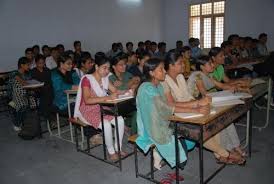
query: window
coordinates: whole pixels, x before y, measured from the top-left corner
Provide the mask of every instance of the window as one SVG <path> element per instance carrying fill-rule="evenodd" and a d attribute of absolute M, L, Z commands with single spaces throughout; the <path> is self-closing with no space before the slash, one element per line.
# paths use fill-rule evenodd
<path fill-rule="evenodd" d="M 204 48 L 209 48 L 217 46 L 220 46 L 223 41 L 224 35 L 224 21 L 225 5 L 225 1 L 216 1 L 212 0 L 208 2 L 200 4 L 190 5 L 189 29 L 190 37 L 198 38 L 200 39 L 201 47 Z"/>

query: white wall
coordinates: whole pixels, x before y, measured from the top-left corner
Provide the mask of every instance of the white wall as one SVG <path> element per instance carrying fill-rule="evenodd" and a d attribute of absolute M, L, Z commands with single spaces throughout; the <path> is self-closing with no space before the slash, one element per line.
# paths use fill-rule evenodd
<path fill-rule="evenodd" d="M 0 22 L 1 28 L 0 41 L 0 72 L 9 70 L 16 69 L 16 64 L 19 57 L 24 55 L 24 51 L 26 47 L 34 46 L 34 44 L 54 46 L 59 43 L 63 43 L 66 49 L 72 49 L 73 40 L 81 40 L 83 49 L 89 51 L 93 54 L 100 50 L 105 51 L 110 48 L 112 42 L 121 41 L 124 43 L 128 41 L 132 41 L 136 43 L 140 40 L 151 39 L 157 41 L 162 39 L 160 14 L 162 9 L 160 0 L 75 0 L 17 0 L 0 0 Z"/>
<path fill-rule="evenodd" d="M 225 39 L 230 34 L 236 33 L 242 36 L 248 36 L 257 37 L 259 33 L 263 32 L 267 33 L 269 38 L 268 45 L 270 50 L 274 50 L 274 26 L 273 22 L 274 12 L 274 0 L 226 0 L 225 25 Z M 164 40 L 167 40 L 168 46 L 169 48 L 173 48 L 176 40 L 181 39 L 186 45 L 189 35 L 188 25 L 189 23 L 188 18 L 189 5 L 192 3 L 208 2 L 205 0 L 165 0 L 164 3 L 164 14 L 163 21 L 164 19 L 163 32 Z"/>

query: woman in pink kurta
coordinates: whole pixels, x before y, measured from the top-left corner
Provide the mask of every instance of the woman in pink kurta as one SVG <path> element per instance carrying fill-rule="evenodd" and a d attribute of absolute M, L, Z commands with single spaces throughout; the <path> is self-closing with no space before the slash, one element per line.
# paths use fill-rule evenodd
<path fill-rule="evenodd" d="M 95 60 L 95 65 L 93 69 L 92 74 L 88 74 L 82 77 L 77 93 L 74 117 L 79 119 L 85 123 L 92 126 L 97 129 L 97 128 L 102 129 L 101 115 L 99 103 L 108 100 L 112 100 L 117 98 L 117 94 L 118 92 L 114 86 L 109 82 L 108 77 L 110 65 L 109 60 L 103 57 Z M 110 159 L 113 160 L 119 159 L 116 151 L 118 151 L 118 147 L 116 135 L 115 131 L 115 142 L 113 146 L 112 125 L 116 126 L 115 125 L 115 117 L 106 115 L 104 118 L 104 129 L 105 141 L 107 149 L 110 155 Z M 122 150 L 122 141 L 124 133 L 124 120 L 120 115 L 118 118 L 118 128 L 120 148 Z M 121 155 L 124 156 L 127 154 L 125 152 L 121 151 Z M 107 91 L 111 91 L 111 95 L 108 96 Z"/>

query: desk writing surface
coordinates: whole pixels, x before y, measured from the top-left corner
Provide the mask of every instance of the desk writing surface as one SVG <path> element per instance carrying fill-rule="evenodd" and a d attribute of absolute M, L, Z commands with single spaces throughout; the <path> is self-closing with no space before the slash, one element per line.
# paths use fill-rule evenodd
<path fill-rule="evenodd" d="M 134 99 L 135 98 L 130 98 L 126 99 L 123 99 L 111 100 L 98 103 L 101 105 L 108 104 L 117 104 L 122 102 L 127 101 Z"/>
<path fill-rule="evenodd" d="M 198 124 L 202 125 L 206 124 L 217 117 L 221 115 L 235 106 L 234 104 L 233 106 L 229 106 L 219 107 L 215 108 L 216 112 L 215 114 L 206 115 L 201 117 L 193 118 L 189 118 L 185 119 L 178 117 L 174 115 L 169 118 L 170 121 L 175 121 L 183 123 L 187 123 Z"/>
<path fill-rule="evenodd" d="M 70 94 L 77 94 L 77 91 L 79 90 L 65 90 L 65 93 Z"/>

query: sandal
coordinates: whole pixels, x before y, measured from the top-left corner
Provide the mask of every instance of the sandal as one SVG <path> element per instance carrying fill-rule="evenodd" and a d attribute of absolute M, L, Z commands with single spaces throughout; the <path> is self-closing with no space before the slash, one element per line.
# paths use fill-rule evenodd
<path fill-rule="evenodd" d="M 220 156 L 219 158 L 215 157 L 217 163 L 220 164 L 236 165 L 244 165 L 246 161 L 246 160 L 241 157 L 239 159 L 238 155 L 235 155 L 235 153 L 231 152 L 230 151 L 228 157 L 224 157 Z"/>
<path fill-rule="evenodd" d="M 109 154 L 109 156 L 110 160 L 114 162 L 118 160 L 119 158 L 117 154 L 115 153 L 113 154 Z"/>
<path fill-rule="evenodd" d="M 160 184 L 172 184 L 172 182 L 173 180 L 169 178 L 164 178 L 160 180 Z"/>
<path fill-rule="evenodd" d="M 120 152 L 121 157 L 125 157 L 129 154 L 127 152 L 121 151 Z"/>
<path fill-rule="evenodd" d="M 244 158 L 247 158 L 247 153 L 240 148 L 233 148 L 233 151 L 239 154 Z"/>
<path fill-rule="evenodd" d="M 170 179 L 175 180 L 176 180 L 176 172 L 174 173 L 167 173 L 167 175 Z M 184 179 L 184 177 L 180 175 L 179 174 L 178 179 L 179 181 L 183 181 Z"/>

